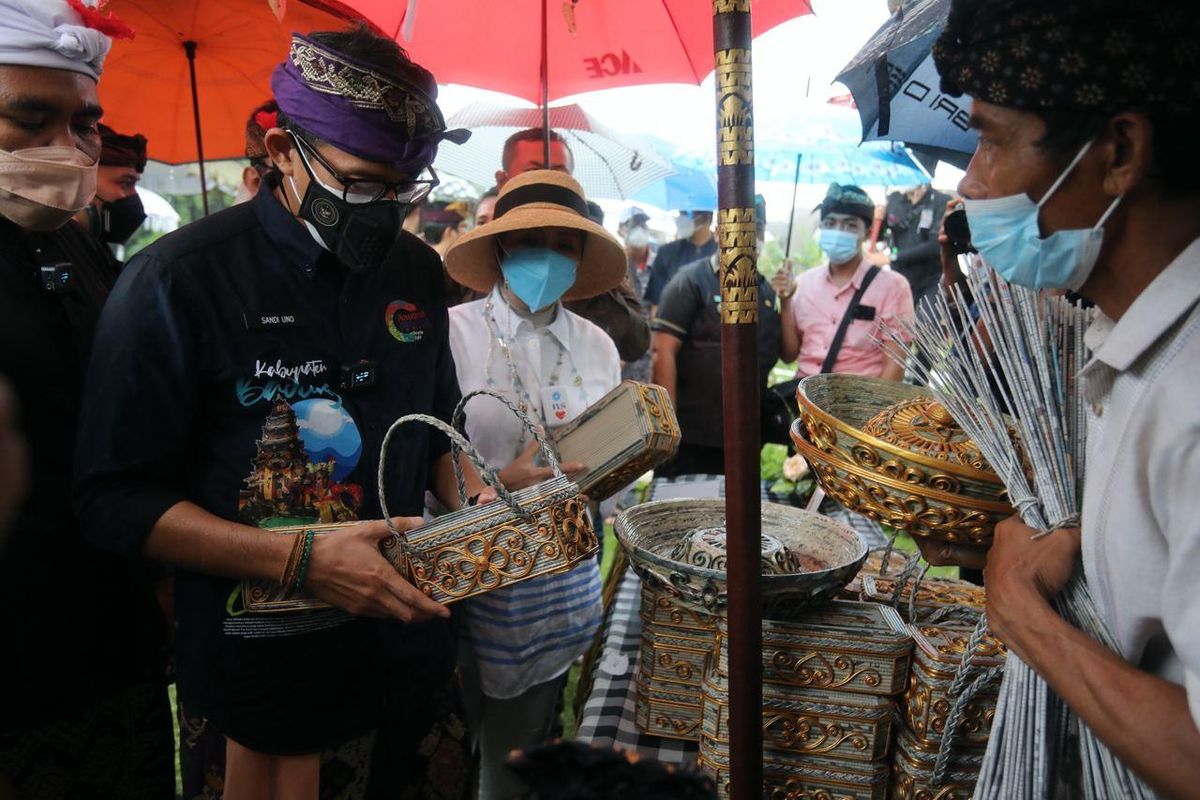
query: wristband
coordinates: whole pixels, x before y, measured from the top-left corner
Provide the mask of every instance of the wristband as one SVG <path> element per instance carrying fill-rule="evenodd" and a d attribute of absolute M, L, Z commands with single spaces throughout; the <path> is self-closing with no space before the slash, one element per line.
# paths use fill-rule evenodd
<path fill-rule="evenodd" d="M 306 530 L 303 535 L 303 549 L 297 566 L 295 578 L 291 585 L 292 590 L 299 592 L 303 589 L 307 576 L 315 533 L 311 530 Z"/>

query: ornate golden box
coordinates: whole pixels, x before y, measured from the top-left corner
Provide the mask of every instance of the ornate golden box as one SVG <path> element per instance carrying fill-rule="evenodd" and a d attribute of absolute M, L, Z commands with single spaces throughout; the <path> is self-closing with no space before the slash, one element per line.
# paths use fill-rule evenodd
<path fill-rule="evenodd" d="M 607 499 L 648 471 L 672 457 L 678 449 L 681 433 L 670 396 L 663 387 L 634 381 L 625 381 L 587 409 L 576 419 L 556 431 L 554 437 L 561 461 L 585 464 L 588 471 L 578 478 L 579 489 L 593 501 Z"/>
<path fill-rule="evenodd" d="M 763 684 L 762 735 L 765 749 L 780 755 L 804 756 L 817 755 L 833 759 L 860 762 L 881 761 L 887 757 L 896 705 L 892 699 L 878 696 L 812 689 L 799 690 Z M 724 746 L 729 745 L 729 719 L 728 684 L 709 672 L 702 683 L 701 737 Z"/>
<path fill-rule="evenodd" d="M 891 795 L 891 800 L 971 800 L 983 759 L 983 751 L 956 751 L 951 758 L 944 779 L 940 784 L 934 785 L 934 773 L 937 757 L 937 748 L 925 746 L 909 731 L 902 729 L 896 740 L 893 761 Z"/>
<path fill-rule="evenodd" d="M 984 609 L 986 602 L 986 593 L 983 587 L 960 580 L 936 579 L 923 579 L 917 588 L 915 602 L 912 597 L 913 581 L 907 582 L 902 589 L 897 607 L 901 615 L 910 623 L 929 620 L 935 613 L 945 617 L 953 610 L 954 614 L 949 617 L 960 627 L 972 625 Z M 863 578 L 861 596 L 863 600 L 889 605 L 893 604 L 897 583 L 895 578 L 868 575 Z M 908 619 L 910 606 L 915 613 L 917 620 Z"/>
<path fill-rule="evenodd" d="M 717 618 L 694 610 L 675 602 L 670 596 L 648 584 L 643 584 L 640 615 L 642 623 L 642 632 L 639 669 L 635 684 L 635 721 L 641 730 L 660 736 L 695 741 L 699 735 L 702 675 L 714 644 Z"/>
<path fill-rule="evenodd" d="M 834 601 L 825 606 L 808 610 L 798 621 L 763 620 L 763 696 L 764 798 L 859 798 L 879 800 L 886 797 L 888 780 L 887 762 L 896 714 L 895 696 L 906 686 L 912 647 L 911 635 L 894 610 L 872 603 Z M 728 688 L 728 622 L 723 617 L 717 620 L 716 643 L 701 686 L 700 764 L 716 778 L 722 798 L 728 796 L 729 721 Z"/>
<path fill-rule="evenodd" d="M 660 680 L 648 680 L 639 673 L 635 679 L 635 722 L 640 730 L 660 737 L 695 741 L 699 739 L 701 705 L 698 690 L 672 691 L 683 687 Z"/>
<path fill-rule="evenodd" d="M 913 626 L 912 632 L 916 648 L 908 685 L 901 704 L 906 725 L 921 744 L 936 748 L 940 745 L 954 701 L 948 694 L 972 634 L 973 630 L 931 626 Z M 1000 680 L 998 674 L 991 686 L 984 689 L 967 703 L 953 742 L 954 748 L 982 748 L 986 746 L 995 711 Z M 969 662 L 971 666 L 980 670 L 1003 665 L 1007 652 L 1003 644 L 989 634 L 981 640 Z"/>
<path fill-rule="evenodd" d="M 841 374 L 820 374 L 804 378 L 797 389 L 800 418 L 792 427 L 792 439 L 799 453 L 807 459 L 825 493 L 850 510 L 918 537 L 956 543 L 989 544 L 994 525 L 1013 513 L 1002 484 L 971 441 L 927 390 L 892 381 Z"/>
<path fill-rule="evenodd" d="M 763 800 L 886 800 L 888 795 L 889 769 L 887 763 L 855 763 L 810 756 L 802 762 L 770 752 L 763 752 Z M 697 762 L 715 779 L 719 797 L 725 800 L 731 797 L 729 749 L 702 738 Z"/>
<path fill-rule="evenodd" d="M 762 621 L 763 662 L 763 687 L 832 690 L 854 693 L 887 696 L 897 695 L 906 688 L 913 642 L 907 628 L 895 610 L 875 603 L 832 601 L 827 606 L 810 611 L 800 622 Z M 724 682 L 728 680 L 728 626 L 726 618 L 718 620 L 712 672 Z"/>
<path fill-rule="evenodd" d="M 897 549 L 892 549 L 889 554 L 886 548 L 877 548 L 869 552 L 861 568 L 855 576 L 838 595 L 839 599 L 860 600 L 862 595 L 864 578 L 868 576 L 886 577 L 890 576 L 895 577 L 902 571 L 908 560 L 908 554 Z M 887 557 L 886 564 L 884 559 L 885 553 Z M 880 574 L 886 571 L 886 575 Z"/>
<path fill-rule="evenodd" d="M 650 626 L 692 636 L 707 637 L 710 641 L 717 628 L 718 617 L 700 612 L 674 601 L 671 596 L 648 584 L 643 584 L 642 589 L 640 613 L 644 631 Z"/>

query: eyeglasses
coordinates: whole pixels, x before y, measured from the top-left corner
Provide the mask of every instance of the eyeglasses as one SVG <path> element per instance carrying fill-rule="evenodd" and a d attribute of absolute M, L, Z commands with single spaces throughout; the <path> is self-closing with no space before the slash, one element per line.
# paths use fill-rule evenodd
<path fill-rule="evenodd" d="M 865 232 L 866 228 L 863 222 L 858 218 L 836 220 L 830 217 L 827 217 L 821 220 L 820 227 L 827 230 L 842 230 L 840 231 L 856 234 L 861 234 Z"/>
<path fill-rule="evenodd" d="M 414 205 L 425 199 L 440 182 L 436 172 L 431 165 L 427 168 L 428 178 L 391 183 L 377 180 L 368 180 L 346 177 L 333 167 L 314 147 L 292 131 L 288 131 L 296 142 L 302 159 L 306 168 L 312 177 L 312 167 L 308 160 L 309 154 L 342 186 L 342 199 L 349 204 L 364 204 L 378 201 L 390 194 L 393 201 L 403 204 Z"/>

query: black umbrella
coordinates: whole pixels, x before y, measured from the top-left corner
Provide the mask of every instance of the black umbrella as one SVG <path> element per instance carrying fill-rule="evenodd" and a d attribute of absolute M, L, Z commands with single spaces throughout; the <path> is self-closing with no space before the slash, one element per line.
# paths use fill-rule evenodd
<path fill-rule="evenodd" d="M 976 145 L 977 135 L 968 125 L 971 98 L 946 96 L 940 90 L 940 81 L 931 53 L 932 45 L 944 27 L 950 0 L 910 0 L 898 9 L 839 74 L 837 79 L 850 89 L 862 119 L 864 141 L 880 139 L 904 142 L 919 152 L 964 167 Z"/>

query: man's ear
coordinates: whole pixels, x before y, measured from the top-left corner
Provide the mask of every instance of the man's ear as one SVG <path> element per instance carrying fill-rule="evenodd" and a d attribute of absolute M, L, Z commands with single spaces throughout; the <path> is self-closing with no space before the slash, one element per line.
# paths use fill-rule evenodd
<path fill-rule="evenodd" d="M 509 178 L 509 176 L 505 170 L 499 170 L 494 173 L 495 182 L 497 189 L 502 188 Z"/>
<path fill-rule="evenodd" d="M 292 138 L 283 128 L 272 128 L 265 133 L 263 140 L 268 157 L 276 168 L 283 174 L 289 176 L 294 176 L 299 168 Z"/>
<path fill-rule="evenodd" d="M 1106 193 L 1113 197 L 1127 193 L 1143 182 L 1152 165 L 1153 156 L 1153 126 L 1147 117 L 1140 113 L 1130 112 L 1116 115 L 1109 121 L 1105 137 L 1106 166 L 1103 185 Z"/>

